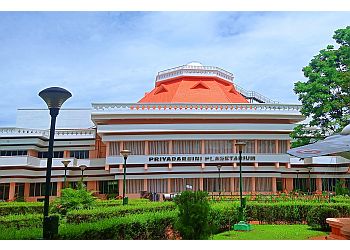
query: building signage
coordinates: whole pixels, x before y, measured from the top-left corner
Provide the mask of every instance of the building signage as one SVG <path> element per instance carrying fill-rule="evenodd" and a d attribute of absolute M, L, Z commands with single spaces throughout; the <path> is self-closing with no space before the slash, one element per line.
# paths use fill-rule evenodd
<path fill-rule="evenodd" d="M 239 156 L 237 155 L 222 155 L 218 156 L 212 155 L 207 155 L 205 156 L 149 156 L 148 158 L 148 162 L 151 163 L 167 163 L 188 162 L 207 163 L 212 162 L 239 162 Z M 256 161 L 256 157 L 252 155 L 248 156 L 244 155 L 246 156 L 242 156 L 242 161 L 249 162 L 249 161 L 253 162 Z"/>

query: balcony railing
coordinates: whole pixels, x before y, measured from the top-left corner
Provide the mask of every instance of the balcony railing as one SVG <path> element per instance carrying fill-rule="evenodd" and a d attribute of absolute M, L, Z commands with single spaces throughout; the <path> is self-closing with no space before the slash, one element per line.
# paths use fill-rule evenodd
<path fill-rule="evenodd" d="M 165 111 L 180 112 L 233 112 L 231 113 L 240 112 L 250 112 L 254 113 L 265 112 L 273 112 L 288 113 L 292 112 L 298 114 L 302 106 L 297 104 L 257 103 L 92 103 L 93 110 L 92 112 L 106 111 L 107 112 L 121 112 L 125 111 L 132 112 L 140 112 L 144 111 L 151 112 Z"/>
<path fill-rule="evenodd" d="M 34 129 L 21 128 L 11 127 L 0 128 L 0 137 L 11 136 L 35 136 L 49 138 L 49 136 L 50 130 Z M 55 138 L 69 137 L 74 136 L 93 138 L 95 134 L 95 130 L 93 129 L 57 129 L 55 132 Z"/>

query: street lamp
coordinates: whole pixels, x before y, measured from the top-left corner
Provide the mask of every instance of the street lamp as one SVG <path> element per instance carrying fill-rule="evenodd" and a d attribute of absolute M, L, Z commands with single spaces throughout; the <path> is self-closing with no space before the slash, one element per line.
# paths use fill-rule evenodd
<path fill-rule="evenodd" d="M 219 174 L 219 199 L 221 196 L 221 178 L 220 174 L 221 172 L 221 168 L 222 166 L 221 165 L 217 165 L 217 167 Z"/>
<path fill-rule="evenodd" d="M 124 205 L 128 204 L 128 200 L 126 196 L 125 198 L 126 188 L 126 163 L 127 159 L 131 152 L 130 150 L 124 149 L 125 150 L 121 150 L 120 154 L 123 156 L 124 160 L 124 167 L 123 184 L 123 205 Z"/>
<path fill-rule="evenodd" d="M 308 187 L 309 185 L 309 191 L 308 189 L 309 192 L 309 196 L 311 193 L 311 175 L 310 170 L 311 172 L 312 167 L 307 167 L 308 171 L 308 185 L 309 183 Z"/>
<path fill-rule="evenodd" d="M 246 145 L 246 143 L 242 142 L 237 142 L 239 143 L 235 143 L 236 148 L 238 149 L 239 155 L 240 176 L 240 198 L 239 217 L 239 223 L 235 224 L 234 226 L 234 230 L 241 231 L 250 231 L 251 229 L 251 225 L 245 222 L 244 219 L 244 215 L 245 199 L 243 202 L 242 192 L 243 188 L 242 169 L 242 152 Z"/>
<path fill-rule="evenodd" d="M 64 161 L 60 161 L 63 163 L 64 167 L 64 188 L 67 188 L 67 181 L 66 183 L 67 175 L 67 168 L 69 164 L 71 161 L 69 160 L 62 160 Z"/>
<path fill-rule="evenodd" d="M 63 103 L 73 95 L 70 92 L 62 88 L 56 87 L 52 87 L 42 90 L 39 95 L 46 103 L 50 112 L 51 120 L 50 129 L 50 133 L 48 151 L 47 163 L 46 176 L 45 190 L 44 209 L 43 232 L 43 239 L 52 239 L 56 233 L 56 229 L 52 230 L 52 225 L 57 221 L 54 221 L 56 217 L 52 217 L 52 218 L 48 216 L 49 208 L 49 197 L 51 189 L 50 188 L 52 162 L 53 154 L 54 136 L 55 132 L 56 118 Z M 57 227 L 58 227 L 58 220 L 57 222 Z"/>
<path fill-rule="evenodd" d="M 87 167 L 86 165 L 80 165 L 79 167 L 81 171 L 81 182 L 83 186 L 84 171 Z"/>

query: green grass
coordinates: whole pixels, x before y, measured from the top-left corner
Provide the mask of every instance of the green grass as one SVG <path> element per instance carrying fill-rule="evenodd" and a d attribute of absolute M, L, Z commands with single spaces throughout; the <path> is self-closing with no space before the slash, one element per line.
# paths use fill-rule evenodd
<path fill-rule="evenodd" d="M 306 240 L 312 237 L 322 236 L 326 236 L 328 234 L 325 232 L 312 230 L 309 226 L 305 225 L 253 225 L 253 231 L 247 232 L 229 231 L 214 235 L 212 239 L 217 240 Z"/>

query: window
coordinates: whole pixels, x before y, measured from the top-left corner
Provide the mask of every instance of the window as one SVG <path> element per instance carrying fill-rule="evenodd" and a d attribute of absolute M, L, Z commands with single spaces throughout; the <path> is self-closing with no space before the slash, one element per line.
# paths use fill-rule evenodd
<path fill-rule="evenodd" d="M 203 181 L 203 187 L 204 191 L 211 192 L 220 192 L 218 191 L 225 192 L 229 192 L 231 191 L 231 187 L 230 178 L 220 178 L 220 180 L 221 182 L 219 186 L 219 178 L 204 178 Z M 220 189 L 222 190 L 219 190 Z"/>
<path fill-rule="evenodd" d="M 286 154 L 287 150 L 288 150 L 287 146 L 287 142 L 289 141 L 286 140 L 281 140 L 277 143 L 279 143 L 279 152 L 277 153 Z"/>
<path fill-rule="evenodd" d="M 117 194 L 119 193 L 118 184 L 118 180 L 114 180 L 112 181 L 98 181 L 99 187 L 99 193 L 102 194 Z"/>
<path fill-rule="evenodd" d="M 258 140 L 258 153 L 261 154 L 269 154 L 276 153 L 275 146 L 276 145 L 275 140 Z"/>
<path fill-rule="evenodd" d="M 169 141 L 149 141 L 149 154 L 152 155 L 157 155 L 168 154 L 169 152 Z"/>
<path fill-rule="evenodd" d="M 15 197 L 17 201 L 23 201 L 24 197 L 24 185 L 26 184 L 22 183 L 16 183 L 15 186 Z"/>
<path fill-rule="evenodd" d="M 61 151 L 54 151 L 53 154 L 53 158 L 63 158 L 63 153 L 65 152 Z M 44 152 L 38 152 L 38 158 L 48 158 L 48 152 L 46 151 Z"/>
<path fill-rule="evenodd" d="M 130 155 L 144 155 L 145 151 L 145 142 L 143 141 L 128 141 L 124 142 L 124 149 L 127 149 L 131 151 Z"/>
<path fill-rule="evenodd" d="M 77 151 L 70 151 L 70 157 L 76 158 L 79 159 L 88 159 L 89 157 L 89 150 L 81 150 Z"/>
<path fill-rule="evenodd" d="M 310 184 L 311 186 L 311 192 L 317 191 L 316 190 L 316 179 L 312 178 L 296 178 L 294 179 L 293 180 L 294 189 L 296 190 L 299 190 L 303 192 L 308 192 L 309 190 Z M 309 182 L 310 180 L 311 182 L 311 183 Z"/>
<path fill-rule="evenodd" d="M 191 140 L 186 141 L 180 140 L 175 140 L 177 141 L 173 141 L 173 153 L 176 154 L 201 154 L 201 141 L 197 140 Z"/>
<path fill-rule="evenodd" d="M 27 150 L 16 150 L 12 151 L 0 151 L 0 156 L 22 156 L 27 155 Z"/>
<path fill-rule="evenodd" d="M 205 153 L 208 154 L 228 154 L 233 153 L 233 144 L 231 140 L 209 140 L 205 141 Z"/>
<path fill-rule="evenodd" d="M 337 180 L 341 180 L 338 178 L 322 178 L 322 190 L 325 191 L 335 192 L 335 188 Z"/>
<path fill-rule="evenodd" d="M 2 183 L 4 184 L 0 184 L 0 200 L 3 200 L 4 201 L 9 199 L 9 190 L 10 184 L 8 183 Z"/>
<path fill-rule="evenodd" d="M 111 155 L 115 155 L 119 156 L 120 154 L 120 142 L 110 142 L 110 146 L 109 153 Z"/>
<path fill-rule="evenodd" d="M 130 180 L 126 180 L 126 192 L 129 193 L 139 193 L 144 190 L 144 180 L 138 179 L 128 179 Z"/>
<path fill-rule="evenodd" d="M 255 191 L 260 192 L 271 192 L 272 190 L 272 178 L 270 177 L 259 177 L 255 178 Z"/>
<path fill-rule="evenodd" d="M 245 177 L 241 178 L 243 179 L 243 190 L 241 191 L 246 192 L 250 192 L 252 191 L 251 186 L 251 178 L 249 177 Z M 235 192 L 239 192 L 240 188 L 240 182 L 239 178 L 236 178 L 235 176 L 234 180 L 235 190 L 234 188 Z"/>
<path fill-rule="evenodd" d="M 147 182 L 147 190 L 150 192 L 163 193 L 167 193 L 167 186 L 168 180 L 166 179 L 148 179 Z"/>
<path fill-rule="evenodd" d="M 33 197 L 36 196 L 45 196 L 45 183 L 31 183 L 30 186 L 30 192 L 29 196 Z M 51 183 L 50 196 L 57 196 L 57 183 L 55 182 L 53 183 Z"/>

